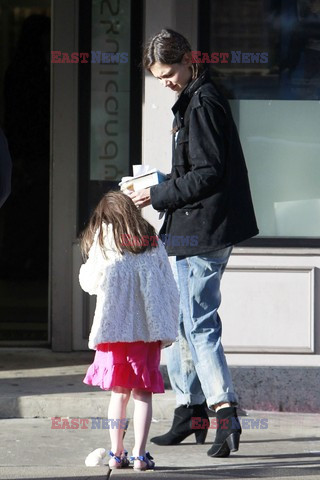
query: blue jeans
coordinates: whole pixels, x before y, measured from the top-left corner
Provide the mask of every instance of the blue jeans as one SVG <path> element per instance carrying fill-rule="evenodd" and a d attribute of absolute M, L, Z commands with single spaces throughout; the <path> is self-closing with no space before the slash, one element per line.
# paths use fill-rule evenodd
<path fill-rule="evenodd" d="M 220 402 L 228 402 L 237 403 L 237 397 L 234 390 L 230 373 L 226 361 L 221 340 L 222 327 L 220 318 L 217 311 L 221 301 L 220 282 L 233 247 L 229 247 L 221 250 L 198 256 L 178 256 L 171 262 L 180 293 L 179 332 L 177 342 L 165 349 L 169 376 L 172 387 L 176 394 L 177 405 L 188 405 L 201 404 L 206 400 L 209 407 Z"/>

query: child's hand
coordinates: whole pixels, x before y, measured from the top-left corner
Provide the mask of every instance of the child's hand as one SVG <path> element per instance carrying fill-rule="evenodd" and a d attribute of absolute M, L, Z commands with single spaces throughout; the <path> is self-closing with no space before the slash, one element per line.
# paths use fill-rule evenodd
<path fill-rule="evenodd" d="M 133 201 L 138 208 L 142 208 L 147 206 L 151 204 L 150 188 L 146 188 L 148 189 L 143 189 L 136 192 L 132 192 L 128 193 L 128 195 Z"/>

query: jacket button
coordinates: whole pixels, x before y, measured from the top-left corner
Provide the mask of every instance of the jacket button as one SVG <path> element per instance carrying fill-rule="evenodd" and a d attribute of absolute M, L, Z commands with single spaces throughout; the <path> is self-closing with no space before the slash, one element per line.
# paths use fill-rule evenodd
<path fill-rule="evenodd" d="M 186 213 L 185 211 L 185 215 L 189 215 L 189 214 L 188 210 Z"/>

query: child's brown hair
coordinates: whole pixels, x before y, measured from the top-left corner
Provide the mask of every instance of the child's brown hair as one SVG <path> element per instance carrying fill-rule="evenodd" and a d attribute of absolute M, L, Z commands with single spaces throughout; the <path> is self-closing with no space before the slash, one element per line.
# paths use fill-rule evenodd
<path fill-rule="evenodd" d="M 83 256 L 87 257 L 94 238 L 95 233 L 99 228 L 99 234 L 98 239 L 100 247 L 104 252 L 103 229 L 103 224 L 112 225 L 115 244 L 118 250 L 123 254 L 125 250 L 137 254 L 157 246 L 157 235 L 153 226 L 143 218 L 140 211 L 135 205 L 131 198 L 119 191 L 111 191 L 104 195 L 95 209 L 89 221 L 88 225 L 82 233 L 80 246 Z"/>

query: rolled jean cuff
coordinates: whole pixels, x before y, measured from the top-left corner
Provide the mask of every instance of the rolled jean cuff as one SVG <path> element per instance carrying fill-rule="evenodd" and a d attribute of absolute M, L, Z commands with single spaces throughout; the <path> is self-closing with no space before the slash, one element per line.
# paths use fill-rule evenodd
<path fill-rule="evenodd" d="M 201 395 L 179 394 L 177 395 L 176 396 L 176 406 L 185 405 L 189 406 L 194 405 L 199 405 L 205 402 L 206 398 L 202 395 Z"/>
<path fill-rule="evenodd" d="M 234 406 L 238 406 L 238 400 L 237 396 L 233 393 L 229 393 L 231 394 L 225 394 L 221 395 L 218 397 L 210 397 L 206 400 L 207 402 L 208 408 L 211 409 L 211 406 L 214 405 L 221 403 L 231 403 L 233 407 Z"/>

